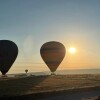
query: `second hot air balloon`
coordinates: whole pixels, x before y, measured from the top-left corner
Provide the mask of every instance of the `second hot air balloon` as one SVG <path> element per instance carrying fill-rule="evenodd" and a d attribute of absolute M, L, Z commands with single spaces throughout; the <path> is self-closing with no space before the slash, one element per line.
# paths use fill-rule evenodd
<path fill-rule="evenodd" d="M 46 64 L 49 68 L 52 73 L 54 73 L 62 61 L 65 55 L 66 51 L 64 45 L 62 43 L 54 41 L 49 41 L 51 42 L 48 42 L 42 45 L 41 50 L 40 48 L 40 53 L 42 58 Z"/>

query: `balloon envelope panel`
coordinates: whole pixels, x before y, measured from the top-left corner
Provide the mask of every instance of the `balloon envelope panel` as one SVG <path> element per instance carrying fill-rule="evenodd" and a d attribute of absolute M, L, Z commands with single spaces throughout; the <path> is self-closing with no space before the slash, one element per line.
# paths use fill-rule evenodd
<path fill-rule="evenodd" d="M 60 43 L 55 41 L 50 41 L 52 42 L 48 42 L 44 44 L 43 44 L 40 50 L 40 53 L 42 58 L 47 65 L 51 71 L 51 72 L 55 72 L 57 68 L 62 61 L 65 55 L 65 51 L 66 53 L 64 45 Z"/>
<path fill-rule="evenodd" d="M 6 73 L 7 73 L 14 62 L 18 54 L 18 49 L 17 45 L 13 42 L 8 40 L 0 40 L 0 70 L 4 76 Z"/>

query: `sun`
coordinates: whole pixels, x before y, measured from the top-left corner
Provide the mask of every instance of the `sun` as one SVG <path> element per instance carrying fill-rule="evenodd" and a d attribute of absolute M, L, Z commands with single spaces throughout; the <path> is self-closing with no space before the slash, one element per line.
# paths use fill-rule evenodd
<path fill-rule="evenodd" d="M 70 47 L 69 50 L 70 53 L 73 54 L 76 52 L 76 48 L 72 47 Z"/>

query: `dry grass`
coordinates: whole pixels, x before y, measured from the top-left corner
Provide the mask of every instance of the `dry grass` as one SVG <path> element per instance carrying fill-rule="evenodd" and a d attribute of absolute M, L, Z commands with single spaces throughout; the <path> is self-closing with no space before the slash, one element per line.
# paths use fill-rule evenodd
<path fill-rule="evenodd" d="M 0 78 L 0 95 L 1 97 L 4 96 L 21 95 L 25 94 L 29 94 L 43 92 L 54 91 L 67 90 L 87 87 L 93 87 L 100 86 L 100 75 L 98 74 L 93 75 L 89 74 L 84 74 L 86 75 L 64 75 L 48 76 L 35 76 L 15 78 L 6 78 L 4 79 Z"/>

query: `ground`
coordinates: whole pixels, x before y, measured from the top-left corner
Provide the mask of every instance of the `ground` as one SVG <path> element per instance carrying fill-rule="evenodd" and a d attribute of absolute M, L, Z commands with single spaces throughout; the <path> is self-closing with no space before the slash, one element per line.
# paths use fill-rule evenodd
<path fill-rule="evenodd" d="M 28 76 L 21 76 L 4 78 L 0 77 L 0 97 L 9 96 L 16 96 L 21 95 L 34 94 L 39 93 L 56 91 L 57 92 L 66 90 L 70 91 L 72 90 L 84 88 L 83 89 L 91 88 L 91 87 L 100 89 L 100 74 L 83 74 L 77 75 L 77 74 L 75 75 L 53 75 L 49 76 L 51 75 L 43 76 L 33 76 L 35 75 Z"/>

